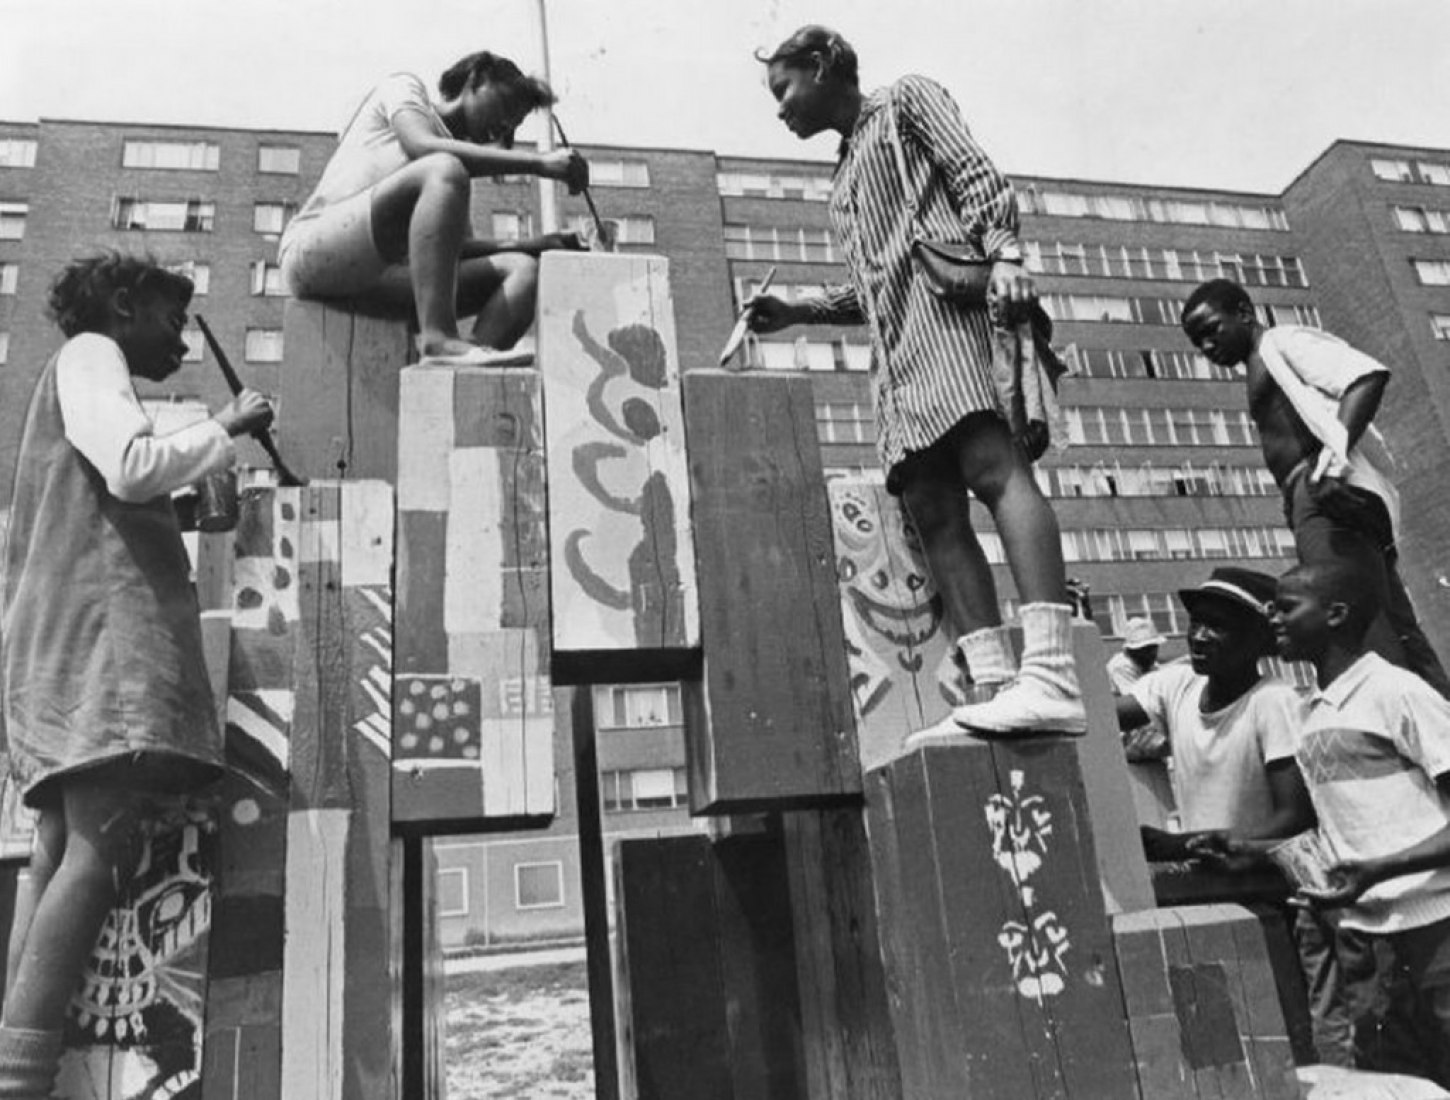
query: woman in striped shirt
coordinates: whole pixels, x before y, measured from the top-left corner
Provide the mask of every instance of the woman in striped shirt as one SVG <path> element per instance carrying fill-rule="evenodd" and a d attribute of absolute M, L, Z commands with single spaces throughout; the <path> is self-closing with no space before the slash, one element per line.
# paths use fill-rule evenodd
<path fill-rule="evenodd" d="M 916 274 L 910 246 L 918 237 L 975 244 L 993 263 L 990 294 L 1003 310 L 1021 310 L 1036 301 L 1037 289 L 1021 265 L 1016 198 L 1010 186 L 974 141 L 947 91 L 928 79 L 912 75 L 868 94 L 860 90 L 855 52 L 837 33 L 807 25 L 761 59 L 783 123 L 802 140 L 832 129 L 843 137 L 829 205 L 831 225 L 849 270 L 850 282 L 794 303 L 767 295 L 753 301 L 750 324 L 759 333 L 807 323 L 866 323 L 871 334 L 878 449 L 891 491 L 899 495 L 915 527 L 973 683 L 1002 687 L 991 700 L 957 709 L 950 720 L 908 738 L 908 748 L 960 735 L 964 728 L 997 735 L 1042 731 L 1082 733 L 1086 720 L 1072 656 L 1069 607 L 1058 525 L 1003 417 L 991 376 L 993 333 L 988 311 L 952 305 L 935 296 Z M 984 502 L 994 518 L 1019 592 L 1024 640 L 1021 668 L 1017 669 L 988 563 L 970 524 L 967 490 Z"/>

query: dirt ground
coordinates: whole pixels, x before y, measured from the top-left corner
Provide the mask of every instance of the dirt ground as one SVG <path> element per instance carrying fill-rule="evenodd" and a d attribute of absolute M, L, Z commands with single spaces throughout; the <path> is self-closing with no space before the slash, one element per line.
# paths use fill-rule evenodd
<path fill-rule="evenodd" d="M 447 1026 L 446 1043 L 448 1100 L 593 1100 L 594 1090 L 586 968 L 582 961 L 510 968 L 493 972 L 453 974 L 447 978 L 446 1001 Z"/>

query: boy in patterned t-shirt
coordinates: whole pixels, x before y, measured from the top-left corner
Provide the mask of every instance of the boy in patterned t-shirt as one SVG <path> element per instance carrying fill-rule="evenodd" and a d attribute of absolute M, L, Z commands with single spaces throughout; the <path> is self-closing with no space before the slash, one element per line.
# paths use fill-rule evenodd
<path fill-rule="evenodd" d="M 1326 889 L 1301 888 L 1301 895 L 1314 906 L 1342 909 L 1342 926 L 1365 934 L 1375 950 L 1358 959 L 1343 959 L 1356 1022 L 1356 1058 L 1364 1068 L 1417 1072 L 1450 1087 L 1450 704 L 1418 676 L 1367 650 L 1366 633 L 1379 608 L 1358 561 L 1348 559 L 1297 567 L 1280 580 L 1271 617 L 1281 655 L 1313 662 L 1318 682 L 1298 735 L 1296 754 L 1324 835 L 1338 858 Z"/>

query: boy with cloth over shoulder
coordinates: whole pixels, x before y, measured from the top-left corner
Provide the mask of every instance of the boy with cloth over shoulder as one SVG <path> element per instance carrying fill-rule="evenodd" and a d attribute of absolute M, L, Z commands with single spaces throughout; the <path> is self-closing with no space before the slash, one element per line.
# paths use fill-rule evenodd
<path fill-rule="evenodd" d="M 1262 326 L 1244 288 L 1224 278 L 1197 286 L 1184 305 L 1182 325 L 1190 341 L 1218 366 L 1245 366 L 1249 410 L 1259 434 L 1265 461 L 1283 494 L 1287 522 L 1294 535 L 1299 562 L 1310 565 L 1356 558 L 1366 570 L 1362 579 L 1377 588 L 1380 611 L 1370 629 L 1368 646 L 1390 661 L 1418 674 L 1443 695 L 1450 699 L 1450 679 L 1421 628 L 1397 568 L 1398 495 L 1389 476 L 1393 462 L 1372 423 L 1390 376 L 1387 367 L 1327 332 L 1294 325 Z M 1362 541 L 1374 551 L 1370 556 L 1356 553 Z"/>
<path fill-rule="evenodd" d="M 213 417 L 159 438 L 135 393 L 133 378 L 161 381 L 180 370 L 191 282 L 148 261 L 111 253 L 69 264 L 51 288 L 50 312 L 68 339 L 41 372 L 29 405 L 20 441 L 6 548 L 0 659 L 4 745 L 22 797 L 38 814 L 29 878 L 16 901 L 0 1035 L 0 1099 L 44 1100 L 56 1075 L 66 1008 L 119 888 L 133 873 L 149 813 L 223 775 L 222 741 L 202 652 L 198 606 L 171 492 L 235 464 L 234 437 L 268 425 L 273 411 L 258 393 L 246 389 Z"/>

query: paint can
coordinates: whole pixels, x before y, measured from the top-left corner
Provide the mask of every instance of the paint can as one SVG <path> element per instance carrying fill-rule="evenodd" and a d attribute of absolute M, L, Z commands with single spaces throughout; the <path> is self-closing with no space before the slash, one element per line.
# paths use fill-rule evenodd
<path fill-rule="evenodd" d="M 233 530 L 237 525 L 239 516 L 237 475 L 235 470 L 229 469 L 208 475 L 195 484 L 196 491 L 195 520 L 197 529 L 203 532 L 223 532 Z"/>

